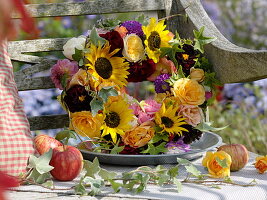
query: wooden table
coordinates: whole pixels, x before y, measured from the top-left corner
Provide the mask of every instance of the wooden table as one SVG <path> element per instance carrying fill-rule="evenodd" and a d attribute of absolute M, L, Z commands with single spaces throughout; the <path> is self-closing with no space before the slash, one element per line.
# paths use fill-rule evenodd
<path fill-rule="evenodd" d="M 111 188 L 104 188 L 101 195 L 95 197 L 74 195 L 73 191 L 50 191 L 37 186 L 22 186 L 13 191 L 8 192 L 9 200 L 31 200 L 48 199 L 57 200 L 62 199 L 66 200 L 83 199 L 103 199 L 101 200 L 129 199 L 133 200 L 138 199 L 168 199 L 191 200 L 240 200 L 238 199 L 247 200 L 267 200 L 267 173 L 263 174 L 259 174 L 256 170 L 253 165 L 255 161 L 256 154 L 250 153 L 250 159 L 246 167 L 239 171 L 231 173 L 231 179 L 236 182 L 245 184 L 251 182 L 254 178 L 258 184 L 252 187 L 245 187 L 226 185 L 221 186 L 221 189 L 217 189 L 204 186 L 191 184 L 183 185 L 182 192 L 178 193 L 177 194 L 175 186 L 157 187 L 158 186 L 149 185 L 145 191 L 137 195 L 135 195 L 124 190 L 117 194 L 113 194 Z M 137 167 L 102 165 L 101 167 L 111 171 L 120 172 L 130 171 Z M 64 188 L 72 186 L 75 182 L 55 182 L 55 186 Z M 193 162 L 200 171 L 207 173 L 201 165 L 202 158 L 201 158 Z M 183 176 L 187 173 L 183 170 L 179 175 Z"/>

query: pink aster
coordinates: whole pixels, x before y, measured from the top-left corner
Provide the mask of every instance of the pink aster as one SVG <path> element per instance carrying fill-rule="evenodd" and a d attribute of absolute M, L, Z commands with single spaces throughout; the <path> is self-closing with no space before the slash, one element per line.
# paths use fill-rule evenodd
<path fill-rule="evenodd" d="M 67 59 L 62 59 L 64 60 L 58 60 L 56 64 L 51 68 L 51 78 L 56 87 L 62 90 L 70 81 L 72 77 L 79 69 L 78 65 L 76 61 L 71 61 Z M 64 85 L 61 84 L 63 83 Z"/>

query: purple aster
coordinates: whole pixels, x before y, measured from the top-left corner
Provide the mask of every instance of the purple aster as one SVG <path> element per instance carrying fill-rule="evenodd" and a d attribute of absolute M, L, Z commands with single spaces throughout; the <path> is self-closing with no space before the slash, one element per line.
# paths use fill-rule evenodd
<path fill-rule="evenodd" d="M 67 59 L 62 59 L 64 60 L 58 60 L 56 64 L 51 68 L 51 78 L 56 87 L 62 90 L 68 84 L 72 77 L 79 69 L 78 65 L 76 61 L 71 61 Z M 63 83 L 64 85 L 61 84 Z"/>
<path fill-rule="evenodd" d="M 142 28 L 142 24 L 137 21 L 126 21 L 122 23 L 121 26 L 124 26 L 128 31 L 127 35 L 128 34 L 135 34 L 142 38 L 142 37 L 144 34 Z"/>
<path fill-rule="evenodd" d="M 190 145 L 189 144 L 185 144 L 183 141 L 183 138 L 181 138 L 177 141 L 172 141 L 168 142 L 165 146 L 168 150 L 169 152 L 167 153 L 176 153 L 187 152 L 191 150 L 190 147 Z"/>
<path fill-rule="evenodd" d="M 163 75 L 159 75 L 154 82 L 155 88 L 156 93 L 164 93 L 168 91 L 170 91 L 170 86 L 168 82 L 165 81 L 170 78 L 171 75 L 169 74 L 161 74 Z"/>

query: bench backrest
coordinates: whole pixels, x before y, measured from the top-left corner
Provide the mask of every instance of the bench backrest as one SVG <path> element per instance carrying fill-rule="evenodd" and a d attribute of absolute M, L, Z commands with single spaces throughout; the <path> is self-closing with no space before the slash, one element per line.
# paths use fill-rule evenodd
<path fill-rule="evenodd" d="M 205 35 L 217 38 L 217 40 L 206 46 L 207 57 L 211 60 L 219 79 L 224 83 L 249 81 L 256 80 L 260 78 L 267 77 L 267 70 L 265 70 L 267 63 L 267 53 L 263 51 L 260 52 L 241 48 L 231 43 L 219 32 L 206 13 L 199 0 L 136 0 L 132 1 L 126 0 L 95 0 L 86 2 L 74 3 L 40 4 L 31 4 L 26 6 L 32 16 L 37 18 L 44 17 L 69 16 L 91 15 L 98 14 L 138 12 L 154 11 L 158 16 L 158 18 L 175 15 L 177 15 L 166 20 L 170 30 L 179 32 L 182 37 L 192 37 L 192 29 L 199 29 L 205 25 Z M 49 69 L 56 61 L 51 59 L 35 56 L 25 54 L 25 53 L 40 52 L 61 51 L 63 46 L 68 38 L 56 38 L 52 39 L 42 39 L 18 41 L 9 42 L 9 51 L 12 60 L 30 64 L 32 65 L 15 73 L 15 80 L 20 91 L 42 89 L 54 88 L 54 84 L 51 81 L 50 77 L 32 77 L 33 74 Z M 41 116 L 29 118 L 31 130 L 37 130 L 61 128 L 68 125 L 68 115 L 52 115 L 50 116 Z M 189 17 L 180 16 L 176 14 L 185 14 Z M 19 16 L 14 15 L 14 18 L 19 18 Z"/>

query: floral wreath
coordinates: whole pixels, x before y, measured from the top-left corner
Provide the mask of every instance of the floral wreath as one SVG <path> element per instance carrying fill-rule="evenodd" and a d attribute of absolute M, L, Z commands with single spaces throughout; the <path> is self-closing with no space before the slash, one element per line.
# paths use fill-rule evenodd
<path fill-rule="evenodd" d="M 75 132 L 86 145 L 79 145 L 80 148 L 86 148 L 87 150 L 108 153 L 133 154 L 155 154 L 185 152 L 190 151 L 190 144 L 201 137 L 203 131 L 214 130 L 206 120 L 206 107 L 211 104 L 215 98 L 216 90 L 215 86 L 219 84 L 212 67 L 204 56 L 203 45 L 214 40 L 203 35 L 204 28 L 194 32 L 194 39 L 183 39 L 166 29 L 165 20 L 149 19 L 139 17 L 138 20 L 121 22 L 109 19 L 99 21 L 96 27 L 90 32 L 89 36 L 80 36 L 76 38 L 71 38 L 63 47 L 63 53 L 67 59 L 58 60 L 51 70 L 51 77 L 56 87 L 62 90 L 59 100 L 64 109 L 69 113 L 70 125 L 68 131 Z M 132 82 L 150 81 L 154 83 L 155 96 L 139 101 L 127 93 L 127 83 Z"/>

